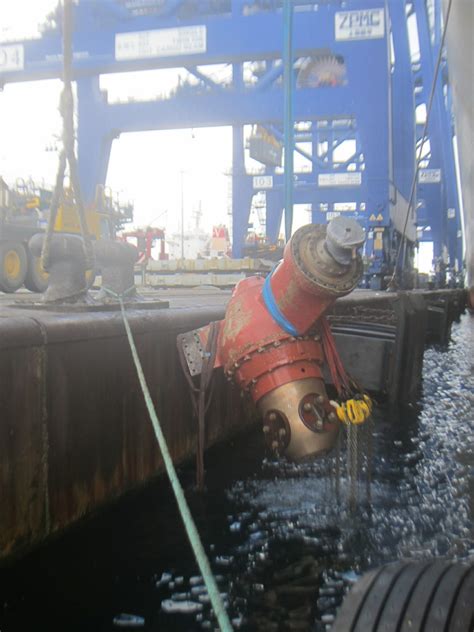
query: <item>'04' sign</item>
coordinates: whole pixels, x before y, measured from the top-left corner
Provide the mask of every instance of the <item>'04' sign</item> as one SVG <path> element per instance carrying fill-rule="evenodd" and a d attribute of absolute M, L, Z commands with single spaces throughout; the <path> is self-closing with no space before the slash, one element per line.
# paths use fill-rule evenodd
<path fill-rule="evenodd" d="M 0 45 L 0 73 L 4 72 L 22 70 L 24 67 L 24 49 L 23 45 L 17 44 L 12 44 L 10 45 Z"/>

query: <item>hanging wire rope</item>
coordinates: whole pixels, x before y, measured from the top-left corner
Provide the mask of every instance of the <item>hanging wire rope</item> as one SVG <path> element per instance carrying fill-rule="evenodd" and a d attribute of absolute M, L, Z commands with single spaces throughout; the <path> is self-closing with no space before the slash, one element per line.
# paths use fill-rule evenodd
<path fill-rule="evenodd" d="M 197 487 L 201 492 L 204 488 L 205 478 L 204 459 L 205 437 L 205 416 L 212 400 L 214 387 L 213 372 L 217 351 L 217 343 L 220 325 L 218 321 L 210 323 L 208 338 L 203 358 L 201 374 L 199 382 L 199 386 L 195 386 L 188 367 L 182 344 L 179 337 L 177 345 L 178 353 L 183 373 L 189 386 L 194 413 L 198 421 L 198 425 L 196 459 L 196 483 Z"/>
<path fill-rule="evenodd" d="M 324 354 L 331 377 L 332 382 L 337 392 L 339 401 L 331 401 L 339 420 L 343 424 L 346 441 L 346 469 L 348 485 L 348 504 L 351 511 L 355 511 L 359 502 L 359 489 L 362 475 L 364 471 L 366 483 L 366 500 L 370 502 L 371 469 L 372 465 L 372 445 L 373 423 L 370 421 L 373 407 L 372 400 L 346 371 L 339 354 L 332 331 L 325 316 L 319 320 Z M 336 446 L 335 457 L 335 493 L 337 502 L 340 502 L 341 458 L 341 437 L 339 436 Z"/>
<path fill-rule="evenodd" d="M 48 271 L 50 267 L 50 247 L 58 212 L 64 193 L 64 180 L 67 163 L 69 166 L 70 182 L 83 241 L 86 269 L 94 269 L 94 255 L 90 235 L 88 230 L 83 200 L 81 194 L 77 160 L 75 152 L 74 113 L 74 100 L 72 88 L 72 71 L 73 51 L 72 32 L 73 28 L 72 0 L 64 0 L 62 25 L 63 29 L 63 89 L 61 95 L 59 107 L 63 122 L 62 141 L 63 147 L 60 153 L 55 185 L 52 197 L 48 222 L 41 255 L 42 267 Z"/>
<path fill-rule="evenodd" d="M 434 76 L 432 82 L 425 121 L 421 141 L 418 148 L 418 155 L 416 159 L 415 171 L 412 182 L 409 200 L 401 239 L 399 243 L 395 259 L 394 270 L 387 288 L 389 290 L 394 289 L 400 255 L 403 251 L 401 266 L 402 270 L 405 262 L 406 238 L 406 231 L 410 214 L 412 214 L 419 171 L 421 162 L 423 158 L 423 150 L 427 135 L 428 128 L 441 64 L 451 9 L 452 4 L 452 0 L 449 0 L 439 49 L 437 59 Z"/>

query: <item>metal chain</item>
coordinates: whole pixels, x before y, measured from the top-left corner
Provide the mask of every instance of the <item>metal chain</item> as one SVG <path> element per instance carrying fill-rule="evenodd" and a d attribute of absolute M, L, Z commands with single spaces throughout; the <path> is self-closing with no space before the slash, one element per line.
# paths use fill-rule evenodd
<path fill-rule="evenodd" d="M 335 457 L 336 461 L 335 466 L 335 488 L 336 500 L 339 505 L 340 502 L 340 489 L 341 469 L 340 465 L 341 453 L 341 443 L 342 439 L 341 438 L 342 434 L 340 431 L 337 438 Z"/>
<path fill-rule="evenodd" d="M 366 424 L 366 434 L 367 438 L 366 459 L 367 466 L 366 477 L 366 500 L 369 506 L 371 503 L 372 498 L 371 494 L 372 472 L 373 450 L 373 437 L 374 425 L 373 420 L 371 415 Z"/>
<path fill-rule="evenodd" d="M 357 425 L 350 423 L 345 423 L 346 449 L 347 495 L 348 505 L 351 511 L 355 510 L 360 500 L 360 488 L 365 478 L 366 503 L 371 504 L 372 463 L 373 459 L 373 436 L 374 424 L 371 416 L 363 425 Z M 340 466 L 341 450 L 341 436 L 339 436 L 335 448 L 335 495 L 338 503 L 340 499 L 340 492 L 341 470 Z"/>
<path fill-rule="evenodd" d="M 334 459 L 330 457 L 325 459 L 326 471 L 327 476 L 324 478 L 329 480 L 329 493 L 330 497 L 334 497 L 335 488 L 334 490 L 335 482 Z M 326 489 L 327 491 L 327 484 Z"/>
<path fill-rule="evenodd" d="M 347 474 L 348 496 L 348 501 L 350 505 L 350 499 L 351 493 L 350 495 L 351 477 L 351 455 L 352 433 L 352 424 L 346 424 L 346 466 Z"/>
<path fill-rule="evenodd" d="M 358 496 L 358 427 L 351 424 L 349 424 L 351 428 L 349 452 L 350 454 L 350 507 L 353 512 L 357 506 Z"/>

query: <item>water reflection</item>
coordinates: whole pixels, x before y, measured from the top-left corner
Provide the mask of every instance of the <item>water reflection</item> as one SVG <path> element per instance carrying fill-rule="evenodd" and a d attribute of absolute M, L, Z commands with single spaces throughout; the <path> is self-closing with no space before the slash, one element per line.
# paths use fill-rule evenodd
<path fill-rule="evenodd" d="M 328 463 L 315 462 L 297 466 L 266 461 L 251 477 L 237 479 L 225 492 L 232 512 L 227 515 L 228 531 L 232 536 L 219 553 L 232 554 L 232 561 L 225 573 L 232 611 L 248 630 L 327 630 L 346 589 L 364 571 L 379 564 L 401 558 L 423 558 L 433 556 L 465 557 L 474 555 L 472 516 L 474 451 L 472 402 L 474 397 L 472 358 L 474 323 L 467 315 L 453 330 L 453 339 L 448 349 L 428 348 L 425 357 L 423 391 L 417 406 L 392 412 L 379 408 L 375 420 L 372 496 L 371 506 L 360 504 L 356 512 L 349 511 L 344 497 L 339 505 L 335 502 L 334 482 L 328 474 Z M 198 623 L 212 626 L 211 620 L 201 612 Z M 343 477 L 340 488 L 347 489 L 347 482 Z"/>

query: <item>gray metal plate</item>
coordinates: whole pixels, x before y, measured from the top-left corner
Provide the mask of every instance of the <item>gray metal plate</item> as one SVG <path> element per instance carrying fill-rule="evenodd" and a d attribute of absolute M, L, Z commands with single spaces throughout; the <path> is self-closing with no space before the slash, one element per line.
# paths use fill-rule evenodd
<path fill-rule="evenodd" d="M 198 332 L 200 330 L 194 330 L 177 336 L 177 343 L 182 347 L 189 371 L 191 376 L 199 375 L 202 370 L 202 363 L 204 355 L 204 350 L 201 344 Z"/>

